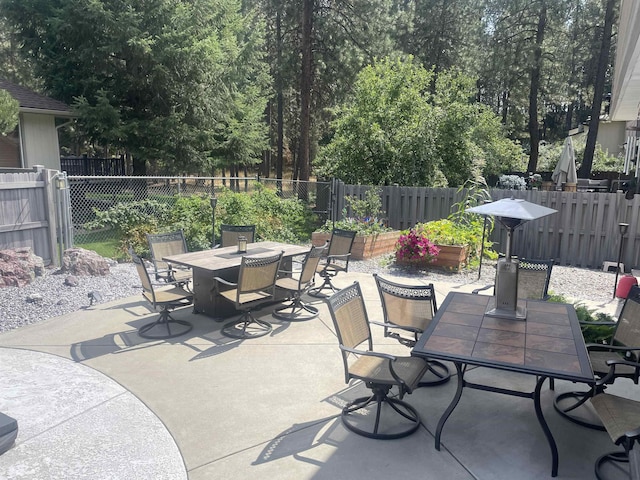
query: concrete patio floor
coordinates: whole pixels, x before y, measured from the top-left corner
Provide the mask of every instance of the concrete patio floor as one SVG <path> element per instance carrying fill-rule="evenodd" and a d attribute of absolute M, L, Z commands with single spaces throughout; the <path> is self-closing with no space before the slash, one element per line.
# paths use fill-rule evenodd
<path fill-rule="evenodd" d="M 345 430 L 339 416 L 342 404 L 366 392 L 362 384 L 345 385 L 341 359 L 328 310 L 321 300 L 313 300 L 322 314 L 314 320 L 294 324 L 275 320 L 266 308 L 258 315 L 274 324 L 272 335 L 240 342 L 220 335 L 221 324 L 186 307 L 173 314 L 194 324 L 193 330 L 182 337 L 161 341 L 144 340 L 135 331 L 154 315 L 141 297 L 95 305 L 84 310 L 0 334 L 0 411 L 17 419 L 20 430 L 15 446 L 0 457 L 0 478 L 23 479 L 80 478 L 103 479 L 343 479 L 400 478 L 443 479 L 550 479 L 551 457 L 546 440 L 536 419 L 532 400 L 467 389 L 443 431 L 441 451 L 435 451 L 433 435 L 438 421 L 454 394 L 455 381 L 437 387 L 421 388 L 406 398 L 420 413 L 424 424 L 413 436 L 391 441 L 370 440 Z M 559 479 L 594 479 L 593 464 L 598 456 L 615 448 L 606 433 L 582 428 L 561 418 L 552 408 L 553 392 L 545 385 L 542 400 L 546 418 L 559 446 Z M 372 275 L 352 273 L 336 277 L 338 287 L 360 281 L 371 320 L 382 320 L 379 299 Z M 535 378 L 478 368 L 468 376 L 470 380 L 532 390 Z M 384 339 L 380 327 L 372 326 L 377 346 L 390 353 L 408 354 L 408 350 L 391 339 Z M 610 390 L 640 400 L 640 387 L 621 380 Z M 439 303 L 449 290 L 470 291 L 479 285 L 440 285 L 436 285 Z M 573 388 L 573 384 L 556 381 L 556 393 Z M 612 472 L 612 478 L 621 478 L 621 472 Z M 613 304 L 598 307 L 616 310 Z"/>

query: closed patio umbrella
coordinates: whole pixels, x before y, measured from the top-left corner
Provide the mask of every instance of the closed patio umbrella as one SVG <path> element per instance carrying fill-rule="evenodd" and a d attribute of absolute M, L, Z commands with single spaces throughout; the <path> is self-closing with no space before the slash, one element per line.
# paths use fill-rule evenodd
<path fill-rule="evenodd" d="M 556 184 L 557 187 L 562 187 L 562 183 L 577 183 L 577 175 L 575 163 L 575 154 L 573 144 L 571 138 L 567 137 L 564 143 L 564 147 L 560 159 L 557 164 L 552 175 L 552 179 Z"/>

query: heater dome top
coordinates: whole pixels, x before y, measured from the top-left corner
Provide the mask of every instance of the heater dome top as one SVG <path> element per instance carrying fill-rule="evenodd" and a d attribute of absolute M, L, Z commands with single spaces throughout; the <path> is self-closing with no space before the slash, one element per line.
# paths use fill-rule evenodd
<path fill-rule="evenodd" d="M 485 215 L 492 215 L 498 217 L 516 219 L 524 221 L 534 220 L 557 212 L 556 210 L 533 203 L 527 201 L 523 199 L 516 199 L 512 197 L 503 199 L 482 205 L 466 209 L 466 212 L 475 213 Z"/>

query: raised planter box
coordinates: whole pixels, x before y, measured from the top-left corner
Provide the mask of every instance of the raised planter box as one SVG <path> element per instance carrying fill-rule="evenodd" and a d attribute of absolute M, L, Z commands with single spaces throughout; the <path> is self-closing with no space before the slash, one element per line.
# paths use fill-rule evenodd
<path fill-rule="evenodd" d="M 351 253 L 351 259 L 356 260 L 364 260 L 395 252 L 395 245 L 400 235 L 400 231 L 391 231 L 377 234 L 364 236 L 358 235 L 355 238 Z M 315 246 L 321 246 L 330 238 L 331 234 L 322 232 L 312 232 L 312 244 Z"/>
<path fill-rule="evenodd" d="M 449 270 L 458 271 L 466 265 L 468 257 L 468 251 L 466 246 L 454 245 L 437 245 L 440 251 L 437 257 L 431 262 L 418 263 L 409 261 L 400 261 L 396 259 L 396 263 L 399 265 L 412 265 L 421 268 L 428 268 L 437 267 Z"/>

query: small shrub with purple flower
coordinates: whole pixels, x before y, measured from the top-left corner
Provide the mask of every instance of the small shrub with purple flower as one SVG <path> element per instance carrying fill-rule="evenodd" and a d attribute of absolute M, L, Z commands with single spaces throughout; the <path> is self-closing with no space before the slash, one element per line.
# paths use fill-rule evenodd
<path fill-rule="evenodd" d="M 425 236 L 412 228 L 407 232 L 400 236 L 396 245 L 396 260 L 401 262 L 416 263 L 430 263 L 438 256 L 440 249 Z"/>

